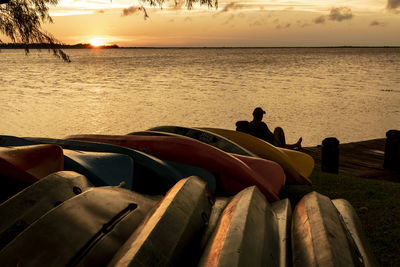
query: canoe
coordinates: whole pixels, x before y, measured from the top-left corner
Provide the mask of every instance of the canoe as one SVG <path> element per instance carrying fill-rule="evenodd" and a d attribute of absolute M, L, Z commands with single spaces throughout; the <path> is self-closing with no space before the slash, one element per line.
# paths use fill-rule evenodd
<path fill-rule="evenodd" d="M 254 171 L 242 161 L 230 154 L 211 146 L 192 139 L 164 136 L 147 136 L 125 135 L 76 135 L 66 138 L 72 140 L 76 140 L 106 143 L 128 147 L 151 154 L 161 159 L 196 166 L 204 169 L 212 173 L 218 174 L 220 179 L 221 189 L 217 188 L 218 193 L 218 190 L 227 195 L 233 195 L 245 188 L 249 186 L 256 185 L 267 198 L 272 202 L 279 199 L 278 194 L 284 181 L 284 175 L 263 177 Z M 276 184 L 280 184 L 280 187 L 272 187 Z M 278 179 L 279 182 L 270 182 Z"/>
<path fill-rule="evenodd" d="M 43 138 L 22 138 L 11 136 L 0 136 L 0 145 L 5 146 L 18 146 L 34 144 L 56 144 L 65 149 L 78 150 L 83 151 L 102 152 L 117 153 L 130 156 L 133 160 L 134 166 L 134 177 L 132 189 L 138 192 L 148 194 L 165 194 L 176 182 L 184 177 L 181 173 L 167 163 L 151 155 L 135 150 L 119 146 L 116 146 L 108 144 L 103 144 L 70 140 Z"/>
<path fill-rule="evenodd" d="M 353 207 L 347 200 L 343 199 L 334 199 L 332 201 L 338 211 L 343 219 L 345 226 L 350 234 L 357 248 L 361 255 L 362 259 L 362 264 L 366 267 L 379 266 L 379 265 L 373 253 L 368 240 L 363 230 L 362 225 L 360 219 L 357 214 Z"/>
<path fill-rule="evenodd" d="M 42 266 L 45 262 L 45 266 L 75 266 L 80 264 L 84 265 L 89 263 L 93 266 L 105 265 L 110 260 L 154 206 L 157 202 L 141 195 L 125 189 L 116 187 L 99 187 L 90 189 L 62 203 L 37 220 L 16 237 L 0 251 L 0 261 L 3 266 Z"/>
<path fill-rule="evenodd" d="M 126 155 L 115 153 L 96 152 L 80 151 L 64 149 L 65 161 L 65 170 L 69 170 L 77 172 L 86 176 L 94 186 L 104 186 L 108 185 L 113 186 L 117 186 L 124 182 L 126 188 L 131 189 L 133 188 L 133 166 L 134 166 L 132 158 Z"/>
<path fill-rule="evenodd" d="M 213 201 L 213 197 L 209 192 L 205 182 L 198 178 L 194 177 L 180 180 L 166 195 L 158 204 L 156 209 L 136 231 L 131 236 L 110 262 L 108 266 L 186 266 L 193 265 L 194 261 L 193 255 L 199 253 L 191 248 L 196 248 L 210 216 Z"/>
<path fill-rule="evenodd" d="M 290 232 L 291 225 L 292 219 L 292 211 L 290 202 L 288 198 L 275 202 L 271 204 L 271 208 L 273 211 L 277 219 L 277 224 L 278 230 L 277 230 L 279 241 L 279 252 L 280 250 L 279 258 L 277 266 L 284 267 L 291 266 L 291 256 Z"/>
<path fill-rule="evenodd" d="M 0 204 L 0 233 L 0 250 L 20 233 L 47 212 L 56 206 L 65 201 L 86 190 L 91 186 L 85 176 L 71 171 L 60 171 L 49 175 L 33 184 L 6 201 Z"/>
<path fill-rule="evenodd" d="M 361 266 L 360 255 L 356 247 L 344 225 L 344 223 L 338 211 L 329 198 L 316 192 L 311 192 L 302 198 L 295 208 L 293 214 L 291 234 L 292 240 L 292 248 L 293 266 Z"/>
<path fill-rule="evenodd" d="M 200 129 L 209 131 L 220 135 L 231 140 L 262 158 L 274 161 L 281 165 L 286 174 L 288 183 L 301 184 L 311 184 L 311 180 L 309 178 L 314 168 L 314 161 L 312 157 L 302 152 L 276 147 L 263 140 L 248 134 L 241 132 L 231 130 L 214 128 L 198 128 Z"/>
<path fill-rule="evenodd" d="M 148 129 L 150 131 L 164 132 L 176 134 L 192 138 L 201 142 L 211 145 L 220 149 L 226 152 L 231 153 L 247 156 L 256 156 L 255 154 L 226 138 L 220 135 L 204 130 L 193 128 L 177 126 L 159 126 Z"/>
<path fill-rule="evenodd" d="M 199 266 L 278 266 L 279 254 L 279 239 L 277 235 L 278 230 L 276 217 L 270 206 L 264 197 L 257 188 L 253 186 L 245 189 L 233 197 L 221 215 L 218 225 L 205 250 L 199 262 Z"/>
<path fill-rule="evenodd" d="M 20 179 L 27 182 L 34 182 L 54 172 L 63 170 L 64 161 L 62 148 L 57 145 L 52 145 L 47 144 L 43 145 L 34 145 L 15 147 L 0 147 L 0 158 L 3 160 L 8 162 L 23 171 L 36 178 L 35 180 L 29 179 L 25 180 L 25 176 L 19 178 L 17 176 L 16 179 Z"/>

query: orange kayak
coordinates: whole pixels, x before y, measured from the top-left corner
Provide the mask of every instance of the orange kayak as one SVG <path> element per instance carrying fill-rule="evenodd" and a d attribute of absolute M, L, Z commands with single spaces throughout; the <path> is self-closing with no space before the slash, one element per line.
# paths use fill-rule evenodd
<path fill-rule="evenodd" d="M 64 166 L 64 160 L 63 151 L 61 147 L 57 145 L 43 144 L 45 145 L 37 145 L 13 147 L 0 147 L 0 160 L 2 167 L 0 171 L 2 172 L 11 174 L 15 179 L 30 183 L 32 183 L 52 173 L 63 170 Z M 6 165 L 10 168 L 7 170 Z M 14 167 L 10 167 L 11 164 Z"/>
<path fill-rule="evenodd" d="M 279 193 L 284 183 L 285 177 L 283 171 L 279 172 L 275 166 L 268 172 L 266 172 L 262 175 L 234 155 L 232 155 L 214 147 L 192 139 L 167 136 L 112 135 L 73 135 L 66 139 L 105 143 L 128 147 L 147 153 L 151 154 L 161 159 L 196 166 L 219 175 L 221 188 L 217 188 L 217 193 L 220 189 L 225 195 L 234 195 L 249 186 L 256 185 L 269 201 L 275 201 L 279 199 Z"/>

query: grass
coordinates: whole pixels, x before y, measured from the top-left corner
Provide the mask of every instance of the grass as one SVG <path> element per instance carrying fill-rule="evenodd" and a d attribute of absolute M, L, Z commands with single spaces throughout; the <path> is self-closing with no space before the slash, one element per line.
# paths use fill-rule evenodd
<path fill-rule="evenodd" d="M 375 256 L 381 266 L 400 266 L 400 223 L 400 183 L 364 179 L 353 177 L 325 173 L 314 171 L 311 177 L 313 186 L 297 185 L 286 186 L 281 194 L 281 198 L 288 197 L 292 203 L 292 207 L 306 194 L 313 191 L 316 191 L 333 199 L 339 198 L 343 198 L 349 201 L 355 209 L 362 223 L 364 232 L 366 233 Z"/>

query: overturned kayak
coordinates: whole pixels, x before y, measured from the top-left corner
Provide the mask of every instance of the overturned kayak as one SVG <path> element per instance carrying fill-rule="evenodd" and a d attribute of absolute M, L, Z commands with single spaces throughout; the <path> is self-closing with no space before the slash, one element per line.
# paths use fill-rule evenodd
<path fill-rule="evenodd" d="M 279 261 L 279 251 L 280 247 L 278 233 L 277 218 L 265 198 L 256 187 L 249 187 L 239 193 L 228 203 L 221 216 L 218 224 L 200 260 L 199 266 L 280 266 Z"/>
<path fill-rule="evenodd" d="M 164 160 L 174 161 L 185 164 L 197 166 L 220 176 L 221 187 L 222 193 L 229 195 L 235 194 L 247 187 L 254 185 L 258 186 L 262 193 L 272 202 L 279 199 L 278 195 L 284 183 L 285 178 L 283 172 L 278 176 L 274 176 L 269 173 L 262 176 L 258 173 L 254 171 L 242 161 L 232 155 L 226 153 L 219 149 L 195 140 L 183 138 L 166 136 L 147 136 L 125 135 L 75 135 L 67 138 L 71 140 L 79 140 L 113 144 L 133 148 L 151 154 Z"/>
<path fill-rule="evenodd" d="M 125 189 L 114 187 L 100 187 L 87 190 L 78 195 L 63 202 L 37 220 L 17 236 L 0 251 L 0 261 L 3 266 L 40 266 L 44 264 L 48 266 L 74 266 L 81 264 L 89 263 L 93 266 L 106 265 L 145 217 L 156 202 L 144 196 Z"/>
<path fill-rule="evenodd" d="M 116 153 L 129 156 L 133 159 L 133 169 L 135 178 L 132 182 L 132 188 L 129 188 L 141 193 L 150 194 L 164 194 L 178 181 L 185 177 L 168 163 L 153 156 L 139 151 L 115 145 L 69 140 L 46 138 L 22 138 L 11 136 L 0 136 L 0 145 L 5 146 L 20 146 L 38 144 L 55 144 L 60 146 L 64 149 L 77 150 L 81 151 L 96 152 Z"/>
<path fill-rule="evenodd" d="M 292 210 L 291 205 L 289 199 L 284 199 L 279 201 L 272 203 L 271 208 L 275 214 L 277 222 L 277 229 L 279 241 L 279 258 L 277 266 L 282 267 L 291 266 L 291 245 L 290 241 L 292 217 Z"/>
<path fill-rule="evenodd" d="M 355 243 L 362 258 L 363 266 L 368 267 L 379 266 L 377 261 L 372 252 L 372 250 L 365 234 L 362 228 L 361 222 L 356 212 L 351 204 L 347 200 L 343 199 L 335 199 L 331 201 L 339 212 L 344 222 L 344 224 L 351 236 Z"/>
<path fill-rule="evenodd" d="M 47 145 L 33 145 L 14 147 L 0 147 L 0 158 L 5 161 L 13 165 L 23 171 L 36 178 L 36 181 L 54 172 L 58 171 L 63 170 L 64 160 L 62 147 L 55 145 L 45 144 Z M 24 180 L 25 176 L 20 178 Z M 27 182 L 33 181 L 32 179 Z"/>
<path fill-rule="evenodd" d="M 32 184 L 51 173 L 58 171 L 63 170 L 63 152 L 60 146 L 54 145 L 26 145 L 28 146 L 16 147 L 0 147 L 0 175 L 1 179 L 0 194 L 0 203 Z"/>
<path fill-rule="evenodd" d="M 126 155 L 117 153 L 95 152 L 79 151 L 64 149 L 65 161 L 65 169 L 75 171 L 86 176 L 93 184 L 95 186 L 107 186 L 105 185 L 117 186 L 125 182 L 125 187 L 129 189 L 133 188 L 134 173 L 133 168 L 134 166 L 132 158 Z"/>
<path fill-rule="evenodd" d="M 67 200 L 87 190 L 91 185 L 85 176 L 71 171 L 61 171 L 49 175 L 33 184 L 6 201 L 0 204 L 0 233 L 0 250 L 20 233 L 47 212 L 58 205 Z"/>
<path fill-rule="evenodd" d="M 162 132 L 171 133 L 184 136 L 189 137 L 204 143 L 211 145 L 220 149 L 226 152 L 231 153 L 247 156 L 256 156 L 255 154 L 226 138 L 220 135 L 204 130 L 193 128 L 177 126 L 157 126 L 159 127 L 154 127 L 148 130 L 150 131 L 157 132 Z"/>
<path fill-rule="evenodd" d="M 223 136 L 231 140 L 262 158 L 274 161 L 281 165 L 287 176 L 287 182 L 297 184 L 311 184 L 311 180 L 309 178 L 314 168 L 314 161 L 312 157 L 304 153 L 292 150 L 276 147 L 263 140 L 248 134 L 241 132 L 231 130 L 214 128 L 200 128 Z"/>
<path fill-rule="evenodd" d="M 316 192 L 312 192 L 303 197 L 297 205 L 293 213 L 292 228 L 292 243 L 293 267 L 300 266 L 362 266 L 362 258 L 352 238 L 347 230 L 339 213 L 329 198 Z"/>
<path fill-rule="evenodd" d="M 188 266 L 193 265 L 196 261 L 196 257 L 199 253 L 196 249 L 209 219 L 213 202 L 213 197 L 209 192 L 205 182 L 196 177 L 188 177 L 190 178 L 180 180 L 166 195 L 159 203 L 143 224 L 136 230 L 114 257 L 108 266 Z"/>

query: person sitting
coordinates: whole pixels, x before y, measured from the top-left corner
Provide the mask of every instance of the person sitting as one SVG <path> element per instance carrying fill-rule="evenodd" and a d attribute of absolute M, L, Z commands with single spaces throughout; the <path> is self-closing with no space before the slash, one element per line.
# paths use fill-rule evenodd
<path fill-rule="evenodd" d="M 235 130 L 247 133 L 264 140 L 273 145 L 280 147 L 291 149 L 301 149 L 302 136 L 298 141 L 294 144 L 286 144 L 285 135 L 283 129 L 280 127 L 276 127 L 273 133 L 271 132 L 266 123 L 262 121 L 263 117 L 266 112 L 260 107 L 256 107 L 253 112 L 253 119 L 251 122 L 243 121 L 238 121 L 236 124 L 237 128 Z"/>

